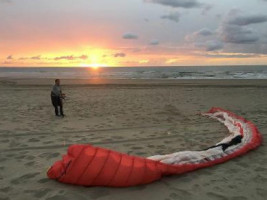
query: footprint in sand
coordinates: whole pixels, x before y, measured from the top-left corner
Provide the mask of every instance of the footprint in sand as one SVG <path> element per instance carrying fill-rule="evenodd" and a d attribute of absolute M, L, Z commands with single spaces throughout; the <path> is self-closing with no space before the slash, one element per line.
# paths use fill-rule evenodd
<path fill-rule="evenodd" d="M 0 191 L 1 192 L 5 193 L 11 191 L 12 189 L 12 188 L 8 186 L 8 187 L 1 188 Z"/>
<path fill-rule="evenodd" d="M 8 139 L 4 139 L 6 140 L 1 140 L 0 143 L 9 143 L 10 140 Z"/>
<path fill-rule="evenodd" d="M 23 159 L 27 156 L 24 155 L 20 156 L 22 155 L 19 155 L 14 158 L 16 159 Z"/>
<path fill-rule="evenodd" d="M 118 139 L 123 139 L 123 137 L 119 136 L 114 136 L 113 138 L 117 140 Z"/>
<path fill-rule="evenodd" d="M 35 159 L 35 157 L 30 155 L 26 157 L 26 161 L 27 160 L 31 161 Z"/>
<path fill-rule="evenodd" d="M 52 141 L 46 141 L 41 144 L 50 144 L 54 142 Z"/>
<path fill-rule="evenodd" d="M 10 181 L 11 183 L 16 185 L 22 183 L 26 182 L 26 181 L 31 179 L 40 174 L 39 172 L 37 173 L 29 173 L 17 178 Z"/>
<path fill-rule="evenodd" d="M 54 158 L 60 156 L 60 154 L 58 153 L 44 153 L 40 155 L 39 156 L 39 157 L 49 159 Z"/>
<path fill-rule="evenodd" d="M 7 159 L 8 158 L 16 156 L 16 154 L 14 153 L 10 153 L 12 154 L 6 154 Z"/>
<path fill-rule="evenodd" d="M 246 200 L 249 199 L 243 196 L 235 196 L 230 199 L 232 200 Z"/>
<path fill-rule="evenodd" d="M 45 199 L 48 200 L 66 200 L 71 199 L 66 196 L 60 195 L 55 195 L 53 196 Z"/>
<path fill-rule="evenodd" d="M 146 157 L 144 156 L 148 154 L 145 152 L 136 152 L 136 155 L 144 157 Z"/>
<path fill-rule="evenodd" d="M 24 165 L 28 167 L 32 166 L 36 163 L 32 161 L 24 164 Z"/>
<path fill-rule="evenodd" d="M 143 149 L 143 147 L 135 146 L 131 147 L 132 150 L 138 150 Z"/>
<path fill-rule="evenodd" d="M 42 184 L 45 183 L 49 182 L 51 180 L 48 178 L 41 178 L 43 179 L 39 179 L 37 182 Z"/>
<path fill-rule="evenodd" d="M 51 191 L 51 189 L 42 189 L 37 191 L 35 190 L 25 190 L 24 192 L 26 193 L 33 194 L 33 196 L 39 199 L 40 198 L 44 197 L 47 193 Z"/>
<path fill-rule="evenodd" d="M 259 195 L 264 198 L 265 197 L 266 199 L 267 194 L 267 190 L 265 189 L 266 190 L 259 188 L 256 189 L 258 195 Z"/>
<path fill-rule="evenodd" d="M 228 198 L 222 195 L 212 192 L 208 192 L 207 195 L 210 199 L 226 200 L 228 200 Z"/>
<path fill-rule="evenodd" d="M 32 138 L 27 141 L 29 142 L 39 142 L 41 140 L 34 138 Z"/>

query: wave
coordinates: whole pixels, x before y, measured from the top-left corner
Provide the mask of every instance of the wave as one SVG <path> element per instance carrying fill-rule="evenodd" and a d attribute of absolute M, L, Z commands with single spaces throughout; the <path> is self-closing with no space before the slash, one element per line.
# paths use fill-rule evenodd
<path fill-rule="evenodd" d="M 96 78 L 109 79 L 267 79 L 267 66 L 249 67 L 245 66 L 246 67 L 179 67 L 138 67 L 106 68 L 100 68 L 96 70 L 85 68 L 17 68 L 0 68 L 0 77 L 21 78 L 53 78 L 76 79 L 92 79 Z"/>

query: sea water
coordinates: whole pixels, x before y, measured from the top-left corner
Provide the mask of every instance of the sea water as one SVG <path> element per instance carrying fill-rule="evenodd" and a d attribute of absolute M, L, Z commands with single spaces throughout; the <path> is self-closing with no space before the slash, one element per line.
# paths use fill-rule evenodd
<path fill-rule="evenodd" d="M 221 66 L 191 67 L 185 66 L 187 67 L 103 67 L 97 68 L 75 67 L 0 67 L 0 77 L 19 78 L 50 78 L 73 79 L 94 79 L 98 78 L 107 79 L 267 79 L 267 66 Z"/>

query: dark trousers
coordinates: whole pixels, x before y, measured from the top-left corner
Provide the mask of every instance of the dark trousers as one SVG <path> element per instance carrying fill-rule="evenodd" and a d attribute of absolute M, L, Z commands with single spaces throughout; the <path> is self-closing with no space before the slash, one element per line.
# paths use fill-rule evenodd
<path fill-rule="evenodd" d="M 62 115 L 64 115 L 63 110 L 63 106 L 61 98 L 56 96 L 51 96 L 53 107 L 54 105 L 55 110 L 55 114 L 58 115 L 59 115 L 58 108 L 59 106 L 60 110 L 60 115 L 64 116 Z"/>

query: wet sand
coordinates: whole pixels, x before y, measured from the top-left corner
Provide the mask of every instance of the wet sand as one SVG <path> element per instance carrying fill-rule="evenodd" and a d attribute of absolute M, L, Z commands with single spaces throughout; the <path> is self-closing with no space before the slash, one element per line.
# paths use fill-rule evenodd
<path fill-rule="evenodd" d="M 170 153 L 183 150 L 201 150 L 221 140 L 227 133 L 226 129 L 219 123 L 198 115 L 199 112 L 207 111 L 213 106 L 221 107 L 236 113 L 255 123 L 265 138 L 267 131 L 267 80 L 130 80 L 62 80 L 63 89 L 67 96 L 64 106 L 66 117 L 62 118 L 55 117 L 50 98 L 50 91 L 53 81 L 48 79 L 6 79 L 0 79 L 0 161 L 0 199 L 20 200 L 39 199 L 49 200 L 72 199 L 137 199 L 141 200 L 152 199 L 172 200 L 177 199 L 210 199 L 226 200 L 254 199 L 259 200 L 267 198 L 267 149 L 265 140 L 260 148 L 245 155 L 223 164 L 182 175 L 166 177 L 154 183 L 137 187 L 123 188 L 85 187 L 66 185 L 46 178 L 46 170 L 66 152 L 68 145 L 76 143 L 88 143 L 135 155 L 148 157 L 152 155 Z"/>

